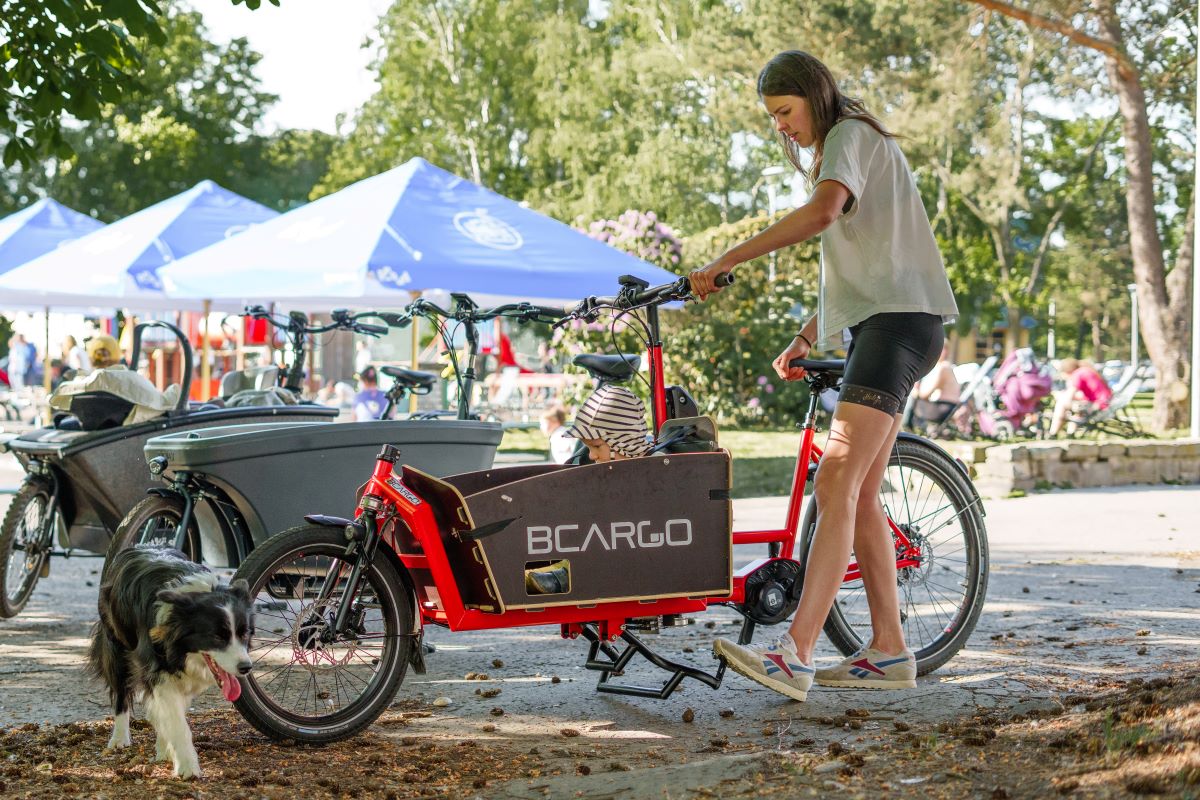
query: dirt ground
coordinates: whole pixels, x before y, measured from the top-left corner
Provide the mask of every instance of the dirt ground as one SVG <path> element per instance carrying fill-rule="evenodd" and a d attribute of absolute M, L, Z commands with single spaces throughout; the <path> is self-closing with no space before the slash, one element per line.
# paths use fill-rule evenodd
<path fill-rule="evenodd" d="M 731 673 L 717 692 L 689 682 L 665 702 L 597 694 L 581 643 L 561 640 L 553 627 L 459 634 L 433 629 L 428 675 L 407 677 L 394 706 L 366 734 L 326 748 L 268 741 L 244 722 L 214 691 L 200 697 L 190 718 L 205 778 L 190 783 L 171 778 L 169 767 L 153 763 L 153 734 L 143 722 L 134 728 L 134 747 L 117 754 L 103 752 L 111 727 L 101 690 L 83 683 L 79 669 L 89 623 L 95 618 L 97 560 L 56 561 L 24 615 L 0 623 L 0 797 L 222 798 L 367 797 L 596 798 L 799 797 L 1200 797 L 1200 532 L 1194 522 L 1200 487 L 1065 492 L 988 504 L 992 565 L 987 607 L 967 649 L 912 690 L 876 693 L 815 689 L 804 704 L 786 702 Z M 711 669 L 711 640 L 736 632 L 734 612 L 718 607 L 691 625 L 647 639 L 664 653 Z M 629 681 L 649 683 L 654 673 L 631 670 Z M 829 664 L 837 655 L 825 642 L 817 661 Z"/>
<path fill-rule="evenodd" d="M 734 713 L 706 732 L 707 742 L 689 742 L 681 737 L 662 745 L 582 738 L 580 730 L 563 727 L 555 736 L 505 737 L 503 717 L 464 729 L 454 738 L 427 735 L 420 723 L 433 713 L 404 701 L 385 715 L 370 733 L 324 748 L 265 742 L 229 711 L 204 712 L 193 719 L 196 745 L 207 774 L 199 782 L 171 779 L 168 766 L 152 764 L 152 733 L 144 722 L 135 728 L 135 747 L 117 754 L 102 751 L 110 726 L 98 722 L 19 726 L 0 734 L 0 794 L 7 797 L 236 798 L 348 797 L 367 798 L 472 797 L 643 797 L 886 796 L 924 798 L 1069 796 L 1095 798 L 1153 795 L 1185 798 L 1200 796 L 1200 685 L 1191 669 L 1181 674 L 1147 680 L 1112 681 L 1104 688 L 1065 697 L 1065 707 L 1018 714 L 996 708 L 935 726 L 912 724 L 862 708 L 850 708 L 835 716 L 813 718 L 788 707 L 775 719 L 744 720 Z M 813 728 L 839 736 L 822 746 Z"/>

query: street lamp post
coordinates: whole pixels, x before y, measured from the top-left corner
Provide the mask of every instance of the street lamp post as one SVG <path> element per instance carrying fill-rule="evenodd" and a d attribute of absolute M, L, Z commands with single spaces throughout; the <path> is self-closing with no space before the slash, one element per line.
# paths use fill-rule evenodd
<path fill-rule="evenodd" d="M 1132 366 L 1136 367 L 1139 360 L 1139 329 L 1137 285 L 1133 283 L 1126 286 L 1131 298 L 1131 357 L 1130 362 Z"/>
<path fill-rule="evenodd" d="M 1047 360 L 1053 360 L 1056 355 L 1056 333 L 1055 329 L 1056 307 L 1055 301 L 1051 300 L 1049 304 L 1047 343 Z"/>
<path fill-rule="evenodd" d="M 776 210 L 776 187 L 773 178 L 786 172 L 786 168 L 779 165 L 773 165 L 763 168 L 760 174 L 765 183 L 768 195 L 768 203 L 769 219 L 773 220 Z M 776 267 L 776 254 L 773 250 L 768 257 L 769 279 L 772 283 L 775 279 Z"/>

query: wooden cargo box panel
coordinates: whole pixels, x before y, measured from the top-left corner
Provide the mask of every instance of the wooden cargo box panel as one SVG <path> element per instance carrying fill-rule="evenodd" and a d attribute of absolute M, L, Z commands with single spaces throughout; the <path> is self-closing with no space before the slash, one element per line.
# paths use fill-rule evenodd
<path fill-rule="evenodd" d="M 727 594 L 731 588 L 732 547 L 729 455 L 721 452 L 649 457 L 549 471 L 471 494 L 465 497 L 486 568 L 504 609 L 575 605 L 618 600 Z M 527 570 L 540 568 L 554 573 L 549 592 L 527 586 Z"/>

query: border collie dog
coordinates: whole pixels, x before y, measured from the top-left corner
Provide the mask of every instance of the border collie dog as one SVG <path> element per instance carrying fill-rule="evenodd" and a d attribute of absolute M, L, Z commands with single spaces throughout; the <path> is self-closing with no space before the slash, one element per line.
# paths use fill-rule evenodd
<path fill-rule="evenodd" d="M 99 592 L 99 620 L 93 627 L 88 658 L 88 671 L 105 683 L 113 704 L 114 728 L 108 749 L 130 746 L 130 710 L 135 697 L 145 705 L 146 713 L 156 733 L 156 761 L 172 760 L 175 776 L 199 777 L 201 772 L 185 714 L 194 697 L 216 683 L 230 702 L 239 698 L 242 688 L 236 676 L 248 674 L 253 666 L 247 649 L 254 629 L 247 582 L 239 580 L 228 586 L 219 585 L 216 575 L 175 549 L 140 545 L 112 556 Z"/>

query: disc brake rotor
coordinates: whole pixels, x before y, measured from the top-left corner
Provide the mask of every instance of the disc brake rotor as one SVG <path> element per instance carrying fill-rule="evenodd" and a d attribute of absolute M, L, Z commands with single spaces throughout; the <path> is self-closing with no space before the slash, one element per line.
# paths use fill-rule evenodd
<path fill-rule="evenodd" d="M 301 665 L 312 672 L 346 666 L 355 656 L 359 649 L 359 641 L 355 638 L 334 638 L 332 628 L 339 600 L 327 599 L 301 609 L 291 634 L 291 641 L 293 653 L 293 663 Z"/>

